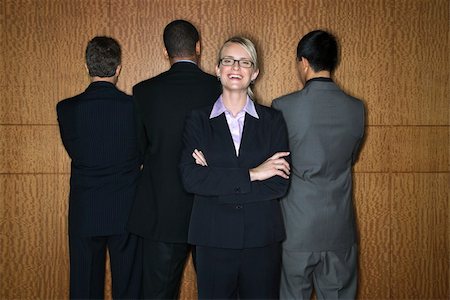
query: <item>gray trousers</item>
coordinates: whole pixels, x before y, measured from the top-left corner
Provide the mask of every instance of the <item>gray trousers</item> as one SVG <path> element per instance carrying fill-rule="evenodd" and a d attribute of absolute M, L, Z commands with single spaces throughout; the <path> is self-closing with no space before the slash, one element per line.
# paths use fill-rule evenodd
<path fill-rule="evenodd" d="M 314 287 L 318 299 L 355 299 L 357 290 L 357 270 L 358 250 L 356 244 L 347 249 L 335 251 L 311 252 L 292 251 L 283 249 L 282 256 L 282 268 L 280 292 L 280 299 L 302 299 L 309 300 Z"/>

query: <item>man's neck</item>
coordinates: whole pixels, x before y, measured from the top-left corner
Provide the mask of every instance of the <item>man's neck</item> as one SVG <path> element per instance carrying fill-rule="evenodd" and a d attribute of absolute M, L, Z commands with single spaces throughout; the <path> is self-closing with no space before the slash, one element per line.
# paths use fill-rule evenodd
<path fill-rule="evenodd" d="M 323 70 L 323 71 L 316 72 L 312 72 L 308 73 L 306 77 L 306 81 L 310 80 L 310 79 L 322 77 L 323 78 L 331 78 L 331 74 L 330 71 Z"/>
<path fill-rule="evenodd" d="M 169 58 L 170 64 L 171 65 L 172 65 L 177 62 L 182 61 L 191 61 L 195 63 L 196 64 L 198 64 L 198 57 L 196 56 L 187 56 L 183 57 L 173 57 Z"/>
<path fill-rule="evenodd" d="M 91 82 L 108 82 L 113 84 L 116 85 L 118 79 L 117 76 L 107 77 L 102 77 L 95 76 L 91 77 Z"/>

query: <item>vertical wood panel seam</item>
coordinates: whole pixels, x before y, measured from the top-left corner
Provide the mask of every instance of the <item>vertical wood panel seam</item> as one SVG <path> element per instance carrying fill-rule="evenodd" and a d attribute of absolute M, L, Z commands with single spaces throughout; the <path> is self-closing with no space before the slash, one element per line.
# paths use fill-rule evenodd
<path fill-rule="evenodd" d="M 389 213 L 389 234 L 388 232 L 389 240 L 389 253 L 388 272 L 389 280 L 388 299 L 391 299 L 392 291 L 392 286 L 393 282 L 392 277 L 392 265 L 393 267 L 392 260 L 393 255 L 392 253 L 393 249 L 392 228 L 392 217 L 393 207 L 392 198 L 393 200 L 392 191 L 392 179 L 393 181 L 392 169 L 390 166 L 388 169 L 389 182 L 388 185 L 388 189 Z M 391 162 L 392 158 L 392 153 L 391 144 L 389 144 L 388 148 L 390 156 L 389 157 L 389 162 Z M 392 46 L 395 42 L 395 31 L 394 34 L 392 38 L 393 39 Z M 389 126 L 389 130 L 390 130 L 394 127 L 390 126 Z M 394 67 L 395 69 L 395 64 Z"/>

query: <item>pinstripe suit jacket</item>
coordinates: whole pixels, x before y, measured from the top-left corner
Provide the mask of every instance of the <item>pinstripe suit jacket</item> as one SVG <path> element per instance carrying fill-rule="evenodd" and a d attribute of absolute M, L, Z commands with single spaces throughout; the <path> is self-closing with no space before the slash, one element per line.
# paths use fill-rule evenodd
<path fill-rule="evenodd" d="M 69 210 L 69 233 L 81 236 L 98 236 L 118 234 L 124 233 L 126 223 L 134 198 L 140 163 L 135 126 L 133 102 L 131 97 L 120 91 L 110 82 L 92 82 L 84 93 L 57 103 L 57 114 L 62 141 L 71 159 L 71 168 Z"/>

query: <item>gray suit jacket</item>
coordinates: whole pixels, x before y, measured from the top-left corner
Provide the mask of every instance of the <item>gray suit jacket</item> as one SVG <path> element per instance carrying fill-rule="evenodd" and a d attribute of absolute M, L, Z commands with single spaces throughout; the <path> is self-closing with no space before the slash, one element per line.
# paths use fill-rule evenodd
<path fill-rule="evenodd" d="M 307 82 L 303 90 L 275 99 L 272 106 L 281 111 L 287 124 L 292 161 L 291 172 L 291 185 L 287 196 L 281 201 L 285 221 L 287 237 L 282 246 L 286 249 L 299 251 L 329 251 L 347 248 L 356 243 L 356 230 L 352 197 L 352 166 L 356 159 L 364 132 L 364 106 L 362 102 L 346 94 L 330 79 L 318 78 Z"/>

